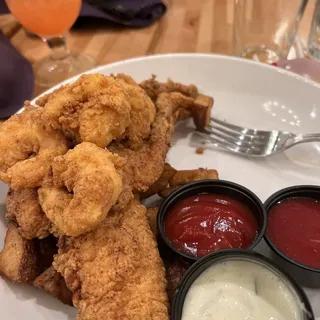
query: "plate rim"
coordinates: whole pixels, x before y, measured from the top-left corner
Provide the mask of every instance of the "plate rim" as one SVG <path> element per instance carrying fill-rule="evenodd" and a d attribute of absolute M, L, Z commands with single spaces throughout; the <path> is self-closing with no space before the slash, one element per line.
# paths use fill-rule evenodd
<path fill-rule="evenodd" d="M 159 59 L 177 59 L 181 58 L 198 59 L 208 59 L 230 61 L 235 61 L 242 64 L 247 65 L 255 65 L 257 68 L 273 70 L 274 74 L 278 73 L 283 74 L 290 77 L 298 80 L 308 84 L 317 89 L 320 89 L 320 84 L 314 81 L 284 69 L 254 61 L 232 56 L 216 54 L 194 53 L 168 53 L 166 54 L 159 54 L 139 57 L 127 59 L 119 61 L 98 66 L 85 72 L 80 73 L 65 80 L 50 88 L 43 92 L 39 95 L 32 99 L 31 103 L 35 103 L 38 98 L 55 90 L 61 86 L 67 84 L 74 82 L 77 78 L 83 74 L 87 74 L 91 73 L 100 72 L 106 68 L 111 68 L 133 63 L 141 61 L 148 61 L 152 60 L 156 61 Z M 22 108 L 17 112 L 20 112 L 24 109 Z M 309 294 L 308 296 L 309 300 L 311 300 Z M 300 93 L 292 93 L 295 95 Z M 302 290 L 305 290 L 304 286 Z M 320 320 L 318 317 L 316 319 Z"/>
<path fill-rule="evenodd" d="M 66 79 L 63 81 L 46 90 L 31 100 L 31 103 L 34 105 L 36 100 L 42 96 L 47 94 L 55 90 L 61 86 L 74 82 L 78 77 L 84 74 L 98 73 L 107 67 L 110 68 L 133 63 L 146 60 L 147 61 L 151 60 L 175 58 L 199 58 L 216 59 L 236 61 L 244 64 L 257 66 L 259 68 L 273 70 L 272 72 L 283 74 L 290 77 L 308 84 L 316 88 L 320 89 L 320 83 L 313 80 L 307 78 L 303 76 L 281 68 L 271 65 L 251 60 L 229 55 L 210 53 L 167 53 L 163 54 L 156 54 L 152 55 L 135 57 L 101 65 L 78 74 Z M 16 112 L 19 113 L 23 110 L 23 107 Z"/>

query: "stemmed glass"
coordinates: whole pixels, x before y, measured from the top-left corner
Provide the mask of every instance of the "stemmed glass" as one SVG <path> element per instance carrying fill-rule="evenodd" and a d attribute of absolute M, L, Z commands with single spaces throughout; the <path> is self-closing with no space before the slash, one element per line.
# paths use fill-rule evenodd
<path fill-rule="evenodd" d="M 36 83 L 40 85 L 49 87 L 71 76 L 85 71 L 91 68 L 95 65 L 95 61 L 90 57 L 83 54 L 75 53 L 71 53 L 67 47 L 65 34 L 71 27 L 77 18 L 81 8 L 81 0 L 6 0 L 9 9 L 19 22 L 29 31 L 39 36 L 48 46 L 50 50 L 50 55 L 39 61 L 34 64 L 34 68 Z"/>

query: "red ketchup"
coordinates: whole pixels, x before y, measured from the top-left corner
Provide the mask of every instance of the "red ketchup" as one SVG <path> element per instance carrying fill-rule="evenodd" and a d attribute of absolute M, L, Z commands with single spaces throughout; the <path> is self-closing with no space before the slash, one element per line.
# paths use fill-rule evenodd
<path fill-rule="evenodd" d="M 217 250 L 231 248 L 247 248 L 253 243 L 258 233 L 258 225 L 252 213 L 248 207 L 240 202 L 227 196 L 214 194 L 200 194 L 183 199 L 177 203 L 170 211 L 165 221 L 165 231 L 168 238 L 174 246 L 181 251 L 193 256 L 200 257 Z"/>
<path fill-rule="evenodd" d="M 281 251 L 290 258 L 298 262 L 314 268 L 320 268 L 320 203 L 316 200 L 305 198 L 290 198 L 279 203 L 272 207 L 268 215 L 267 235 L 274 245 Z"/>

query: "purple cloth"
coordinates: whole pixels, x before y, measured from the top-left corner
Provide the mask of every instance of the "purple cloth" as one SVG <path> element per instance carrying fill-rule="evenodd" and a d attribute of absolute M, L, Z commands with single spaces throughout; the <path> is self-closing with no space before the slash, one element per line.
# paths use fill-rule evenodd
<path fill-rule="evenodd" d="M 5 37 L 0 31 L 0 109 L 0 118 L 6 118 L 17 112 L 22 107 L 25 100 L 31 99 L 34 88 L 34 74 L 30 63 L 16 50 L 7 37 Z"/>
<path fill-rule="evenodd" d="M 9 13 L 9 10 L 5 2 L 5 0 L 0 0 L 0 14 L 5 14 Z"/>

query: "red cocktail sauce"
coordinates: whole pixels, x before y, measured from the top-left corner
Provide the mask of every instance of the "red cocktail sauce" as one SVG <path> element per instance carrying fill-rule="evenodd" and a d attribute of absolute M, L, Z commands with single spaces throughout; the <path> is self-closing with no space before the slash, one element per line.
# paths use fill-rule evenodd
<path fill-rule="evenodd" d="M 268 215 L 267 235 L 274 245 L 282 252 L 290 258 L 298 262 L 314 268 L 320 268 L 320 202 L 312 199 L 304 198 L 290 198 L 279 203 L 272 207 Z"/>
<path fill-rule="evenodd" d="M 184 199 L 176 204 L 169 212 L 165 220 L 165 231 L 168 238 L 174 246 L 181 251 L 193 256 L 200 257 L 217 250 L 231 248 L 247 248 L 253 243 L 258 233 L 258 224 L 249 208 L 240 202 L 227 196 L 214 194 L 198 194 Z"/>

